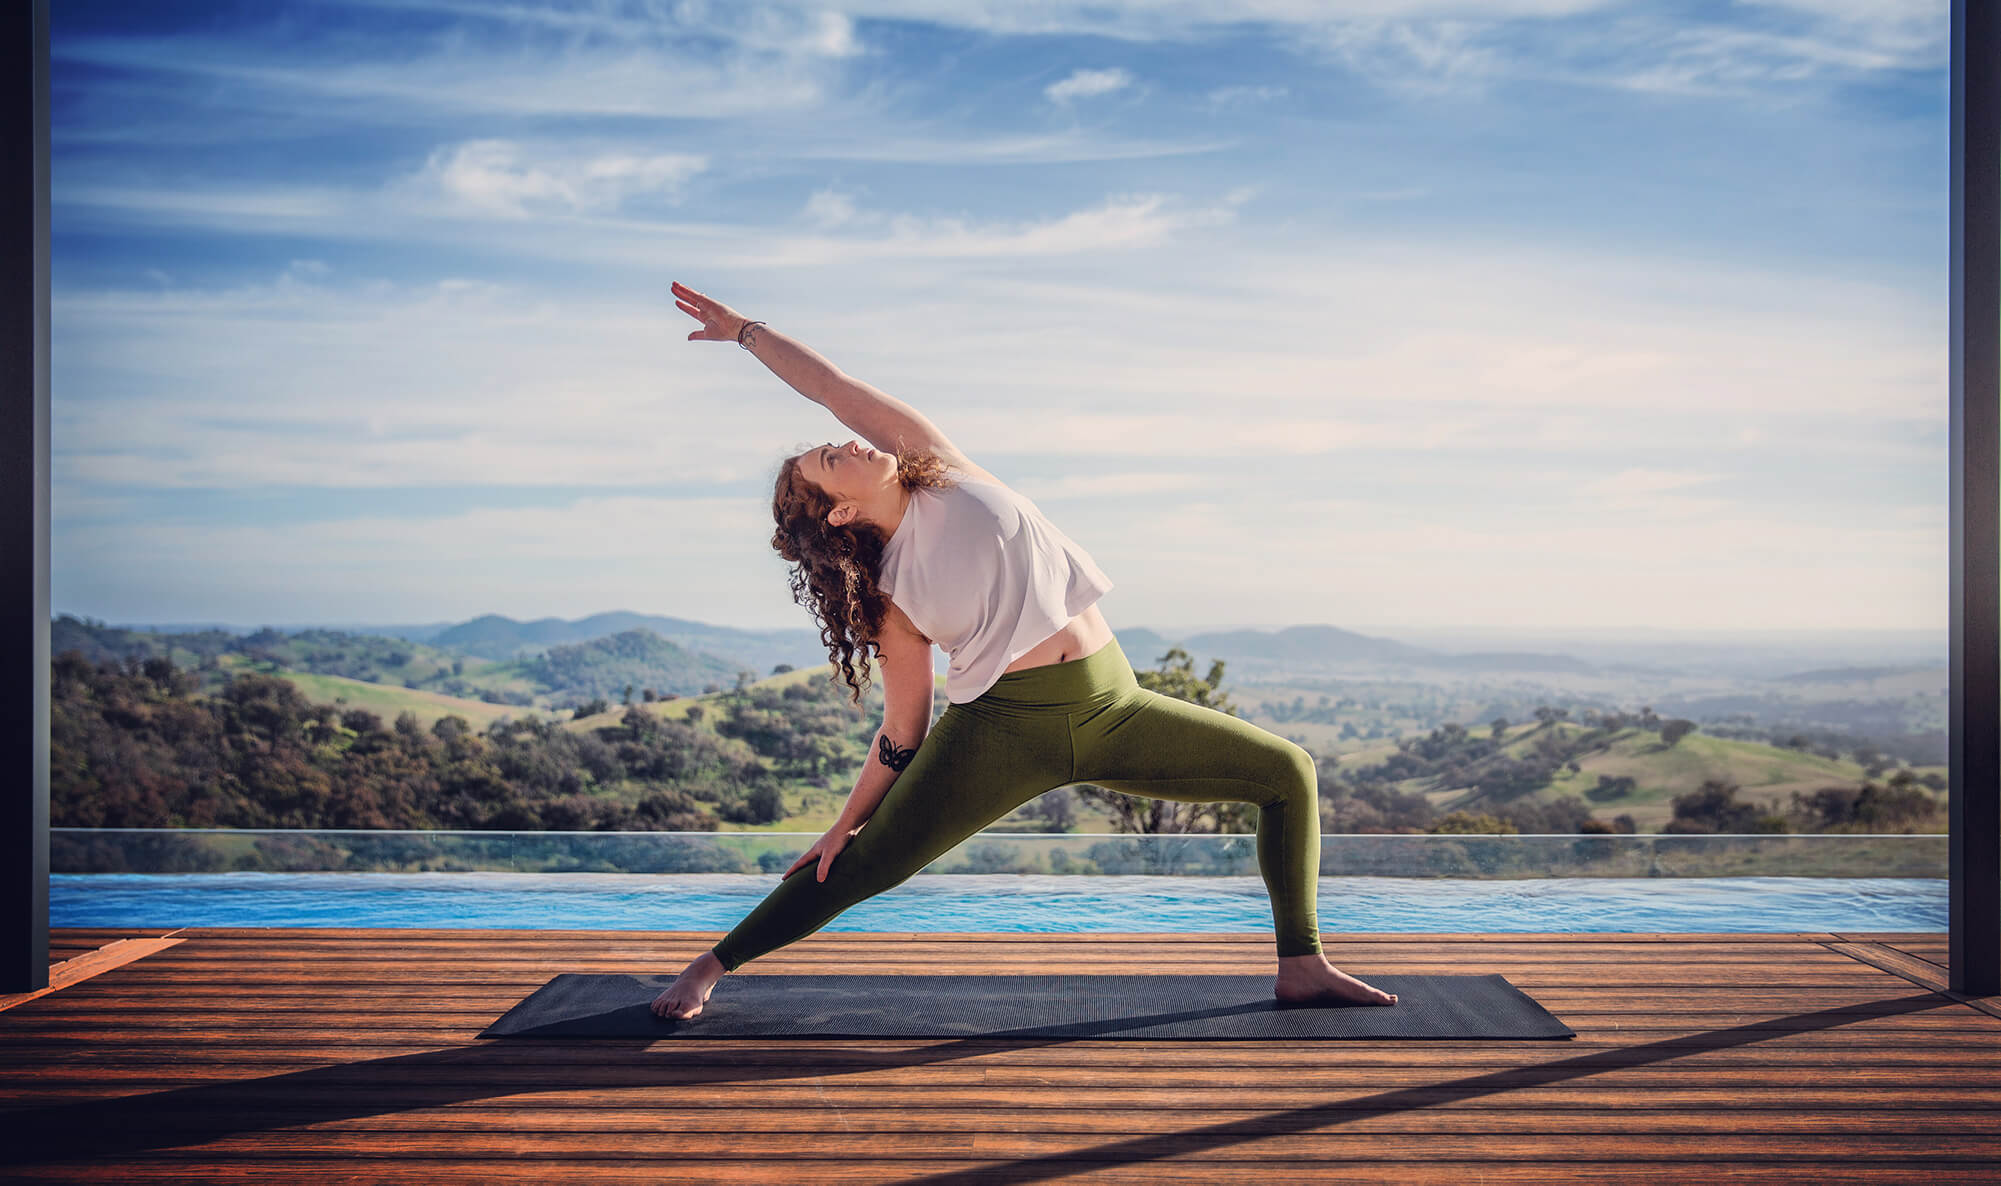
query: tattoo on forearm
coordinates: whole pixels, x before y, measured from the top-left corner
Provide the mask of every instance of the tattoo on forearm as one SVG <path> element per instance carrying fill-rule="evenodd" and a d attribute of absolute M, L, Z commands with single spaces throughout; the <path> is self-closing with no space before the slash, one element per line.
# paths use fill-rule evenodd
<path fill-rule="evenodd" d="M 916 747 L 904 748 L 896 748 L 886 735 L 880 735 L 878 758 L 885 765 L 899 772 L 907 767 L 916 753 Z"/>

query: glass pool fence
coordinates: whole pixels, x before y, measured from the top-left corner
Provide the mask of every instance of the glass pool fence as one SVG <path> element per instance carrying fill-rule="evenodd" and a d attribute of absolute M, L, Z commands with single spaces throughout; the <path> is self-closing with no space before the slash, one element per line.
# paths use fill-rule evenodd
<path fill-rule="evenodd" d="M 310 872 L 716 873 L 781 874 L 819 837 L 819 832 L 576 832 L 53 828 L 50 832 L 50 871 L 59 874 L 141 873 Z M 1478 835 L 1342 833 L 1322 835 L 1320 875 L 1474 879 L 1794 876 L 1799 877 L 1945 879 L 1949 869 L 1949 836 L 1941 834 L 1628 834 Z M 922 869 L 925 874 L 1242 877 L 1258 875 L 1255 834 L 1114 834 L 979 832 Z"/>

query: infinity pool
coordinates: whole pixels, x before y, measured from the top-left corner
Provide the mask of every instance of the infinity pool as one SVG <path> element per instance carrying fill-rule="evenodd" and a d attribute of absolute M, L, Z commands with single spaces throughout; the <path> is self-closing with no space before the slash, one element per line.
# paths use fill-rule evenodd
<path fill-rule="evenodd" d="M 238 872 L 214 874 L 57 874 L 50 876 L 50 924 L 59 927 L 185 927 L 212 926 L 570 929 L 728 931 L 779 882 L 778 876 L 733 874 L 303 873 Z M 1478 880 L 1326 876 L 1318 889 L 1319 924 L 1326 932 L 1681 932 L 1946 931 L 1949 885 L 1944 879 L 1767 877 Z M 860 932 L 1269 932 L 1273 923 L 1266 888 L 1257 877 L 921 875 L 836 917 L 825 930 Z"/>

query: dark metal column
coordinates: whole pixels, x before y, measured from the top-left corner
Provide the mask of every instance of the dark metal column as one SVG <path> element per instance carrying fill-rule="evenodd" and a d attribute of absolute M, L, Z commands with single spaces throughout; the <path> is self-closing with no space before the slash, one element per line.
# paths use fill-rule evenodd
<path fill-rule="evenodd" d="M 4 954 L 0 954 L 0 993 L 26 992 L 48 986 L 49 588 L 49 347 L 49 117 L 47 0 L 24 0 L 0 18 L 0 204 L 0 558 L 0 713 L 0 915 L 4 915 Z"/>
<path fill-rule="evenodd" d="M 1996 190 L 2001 171 L 2001 111 L 1997 104 L 1997 73 L 2001 73 L 2001 5 L 1987 0 L 1953 0 L 1951 12 L 1950 575 L 1950 824 L 1949 988 L 1974 996 L 2001 993 L 2001 772 L 2001 600 L 1997 600 L 2001 563 L 2001 222 Z"/>

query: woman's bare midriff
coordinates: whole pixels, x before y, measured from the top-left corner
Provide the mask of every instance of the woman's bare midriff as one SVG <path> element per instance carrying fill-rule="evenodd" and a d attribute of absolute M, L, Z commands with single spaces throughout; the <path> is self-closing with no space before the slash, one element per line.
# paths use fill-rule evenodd
<path fill-rule="evenodd" d="M 1095 653 L 1113 639 L 1113 632 L 1095 603 L 1058 631 L 1015 660 L 1005 671 L 1011 672 L 1039 666 L 1081 659 Z"/>

